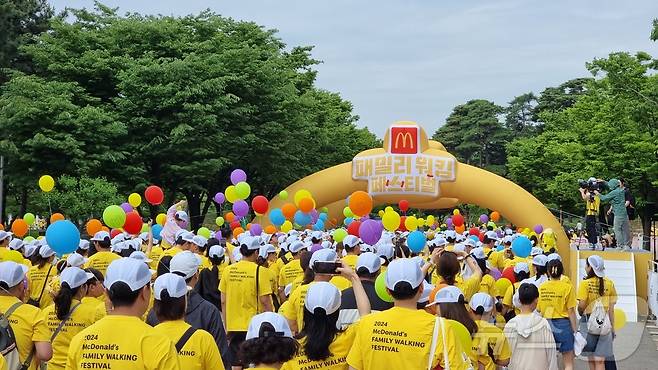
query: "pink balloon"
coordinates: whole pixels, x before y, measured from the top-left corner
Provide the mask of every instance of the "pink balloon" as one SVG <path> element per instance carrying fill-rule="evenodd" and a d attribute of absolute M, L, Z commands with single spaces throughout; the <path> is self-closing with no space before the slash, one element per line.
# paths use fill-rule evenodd
<path fill-rule="evenodd" d="M 235 215 L 241 218 L 247 215 L 249 211 L 249 207 L 246 201 L 242 200 L 237 200 L 233 205 L 232 209 Z"/>

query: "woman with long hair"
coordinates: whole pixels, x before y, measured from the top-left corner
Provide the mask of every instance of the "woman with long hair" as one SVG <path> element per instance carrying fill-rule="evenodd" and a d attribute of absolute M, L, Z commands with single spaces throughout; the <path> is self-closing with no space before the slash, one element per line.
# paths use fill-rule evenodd
<path fill-rule="evenodd" d="M 35 253 L 36 257 L 32 267 L 29 270 L 27 274 L 28 284 L 28 288 L 30 295 L 27 303 L 43 309 L 53 303 L 53 297 L 46 291 L 52 278 L 56 275 L 56 270 L 53 264 L 55 257 L 55 251 L 51 249 L 47 244 L 42 244 Z"/>
<path fill-rule="evenodd" d="M 276 370 L 281 369 L 284 363 L 291 360 L 297 352 L 299 346 L 296 340 L 292 338 L 292 334 L 287 321 L 284 317 L 278 314 L 270 312 L 266 312 L 254 316 L 251 318 L 246 336 L 246 340 L 240 345 L 240 354 L 242 363 L 247 364 L 251 364 L 251 369 L 269 370 L 275 369 Z"/>
<path fill-rule="evenodd" d="M 93 276 L 88 279 L 86 283 L 87 291 L 86 295 L 81 300 L 82 304 L 92 306 L 96 311 L 97 318 L 99 319 L 106 315 L 107 311 L 105 297 L 105 290 L 103 286 L 104 278 L 101 272 L 94 268 L 85 268 L 85 272 L 92 274 Z"/>
<path fill-rule="evenodd" d="M 431 302 L 439 289 L 446 285 L 451 286 L 456 286 L 464 295 L 466 301 L 468 301 L 472 295 L 479 291 L 482 278 L 482 271 L 474 257 L 462 251 L 447 251 L 437 248 L 431 256 L 432 261 L 436 266 L 436 278 L 432 278 L 432 284 L 436 287 L 430 295 Z M 472 274 L 467 279 L 463 279 L 460 273 L 462 271 L 460 260 L 467 265 Z"/>
<path fill-rule="evenodd" d="M 210 238 L 207 245 L 213 244 L 208 249 L 208 259 L 211 265 L 211 269 L 202 269 L 199 273 L 199 280 L 194 289 L 205 299 L 221 310 L 221 295 L 218 288 L 221 279 L 221 275 L 226 265 L 224 264 L 226 251 L 218 242 L 216 239 Z"/>

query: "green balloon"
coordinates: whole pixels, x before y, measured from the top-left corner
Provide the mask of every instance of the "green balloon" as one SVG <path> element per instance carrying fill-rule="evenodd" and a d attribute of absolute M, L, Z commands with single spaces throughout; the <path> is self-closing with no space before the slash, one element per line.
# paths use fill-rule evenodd
<path fill-rule="evenodd" d="M 324 207 L 321 209 L 321 213 L 327 213 L 328 215 L 329 211 L 328 207 Z"/>
<path fill-rule="evenodd" d="M 35 239 L 35 238 L 31 236 L 28 236 L 23 239 L 24 244 L 25 243 L 28 243 L 34 241 Z"/>
<path fill-rule="evenodd" d="M 283 190 L 279 193 L 279 197 L 283 200 L 286 200 L 288 198 L 288 194 L 287 191 Z"/>
<path fill-rule="evenodd" d="M 333 239 L 337 242 L 342 242 L 344 238 L 348 235 L 348 232 L 343 228 L 338 228 L 340 229 L 336 229 L 333 233 Z"/>
<path fill-rule="evenodd" d="M 216 222 L 217 226 L 221 227 L 224 223 L 225 222 L 224 218 L 220 216 L 216 218 Z"/>
<path fill-rule="evenodd" d="M 382 273 L 380 273 L 375 282 L 375 284 L 376 294 L 383 300 L 387 302 L 393 302 L 393 298 L 389 293 L 387 290 L 386 285 L 385 278 L 386 280 L 386 272 Z"/>
<path fill-rule="evenodd" d="M 141 231 L 142 233 L 147 232 L 148 232 L 149 228 L 147 223 L 143 223 L 143 225 L 141 229 Z"/>
<path fill-rule="evenodd" d="M 124 210 L 119 206 L 115 205 L 111 205 L 106 208 L 103 213 L 103 220 L 106 225 L 111 228 L 120 228 L 124 225 L 126 218 L 126 214 Z"/>
<path fill-rule="evenodd" d="M 206 238 L 210 238 L 211 232 L 208 228 L 204 227 L 202 227 L 198 229 L 197 234 Z"/>
<path fill-rule="evenodd" d="M 28 225 L 32 225 L 35 221 L 35 215 L 31 213 L 25 213 L 23 217 L 23 219 Z"/>
<path fill-rule="evenodd" d="M 245 182 L 239 182 L 239 183 L 235 185 L 235 192 L 238 197 L 243 200 L 249 197 L 250 193 L 251 193 L 251 189 L 249 184 Z"/>

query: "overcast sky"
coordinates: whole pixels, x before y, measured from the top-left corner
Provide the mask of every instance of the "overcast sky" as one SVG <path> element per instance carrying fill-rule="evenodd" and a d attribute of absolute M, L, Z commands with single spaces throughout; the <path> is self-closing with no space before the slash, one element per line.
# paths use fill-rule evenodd
<path fill-rule="evenodd" d="M 531 91 L 538 93 L 546 87 L 555 86 L 569 79 L 587 75 L 586 62 L 614 51 L 647 51 L 658 57 L 658 45 L 649 40 L 652 19 L 658 17 L 658 0 L 490 0 L 478 1 L 456 0 L 380 0 L 376 1 L 334 0 L 103 0 L 106 5 L 120 8 L 121 13 L 129 11 L 148 14 L 179 15 L 193 14 L 207 8 L 236 19 L 254 21 L 268 28 L 278 29 L 280 38 L 289 46 L 314 45 L 313 57 L 324 62 L 318 66 L 318 87 L 339 93 L 354 104 L 355 113 L 360 116 L 359 125 L 368 127 L 381 137 L 389 124 L 397 120 L 413 120 L 424 126 L 430 135 L 443 124 L 454 106 L 476 98 L 490 99 L 503 106 L 515 96 Z M 93 0 L 49 0 L 59 11 L 65 7 L 93 7 Z"/>

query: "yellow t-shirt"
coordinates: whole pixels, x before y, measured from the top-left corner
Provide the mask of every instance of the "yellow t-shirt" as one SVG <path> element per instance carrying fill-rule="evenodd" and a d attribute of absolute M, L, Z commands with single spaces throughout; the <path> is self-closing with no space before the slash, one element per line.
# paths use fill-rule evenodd
<path fill-rule="evenodd" d="M 218 348 L 211 334 L 204 330 L 198 329 L 194 333 L 184 345 L 178 355 L 181 369 L 190 370 L 199 370 L 210 369 L 225 370 L 220 356 Z M 171 321 L 163 322 L 154 327 L 155 332 L 164 336 L 170 339 L 174 345 L 178 342 L 185 332 L 191 326 L 182 320 Z"/>
<path fill-rule="evenodd" d="M 472 296 L 476 293 L 480 291 L 481 278 L 479 278 L 475 275 L 469 277 L 468 279 L 464 280 L 460 274 L 455 277 L 455 282 L 454 286 L 458 287 L 464 294 L 466 301 L 469 301 Z M 446 284 L 443 280 L 438 274 L 439 273 L 434 273 L 431 280 L 433 285 L 436 286 L 440 284 Z"/>
<path fill-rule="evenodd" d="M 479 330 L 475 334 L 472 341 L 472 351 L 477 357 L 478 362 L 483 365 L 485 370 L 496 370 L 497 367 L 493 360 L 489 355 L 489 348 L 493 349 L 493 354 L 496 359 L 503 361 L 511 358 L 511 351 L 509 343 L 502 330 L 499 328 L 487 322 L 479 320 L 475 320 Z"/>
<path fill-rule="evenodd" d="M 106 302 L 100 298 L 90 297 L 83 297 L 81 301 L 83 305 L 91 306 L 95 313 L 95 321 L 99 320 L 105 316 L 107 312 L 106 306 Z"/>
<path fill-rule="evenodd" d="M 303 276 L 304 272 L 300 265 L 300 259 L 294 259 L 284 266 L 281 270 L 279 274 L 278 286 L 283 287 L 293 282 L 298 276 Z"/>
<path fill-rule="evenodd" d="M 293 291 L 292 291 L 288 300 L 289 304 L 286 310 L 282 313 L 287 319 L 292 321 L 296 321 L 297 325 L 297 331 L 300 332 L 303 327 L 303 322 L 304 306 L 306 294 L 311 285 L 315 283 L 311 281 L 311 283 L 300 286 Z"/>
<path fill-rule="evenodd" d="M 98 270 L 105 276 L 106 274 L 107 268 L 111 262 L 122 257 L 116 254 L 109 251 L 100 251 L 91 256 L 88 260 L 84 267 L 87 268 L 94 268 Z"/>
<path fill-rule="evenodd" d="M 199 270 L 212 268 L 212 264 L 207 256 L 199 254 L 197 254 L 201 259 L 202 262 L 199 268 Z"/>
<path fill-rule="evenodd" d="M 290 302 L 291 301 L 287 300 L 281 304 L 278 311 L 279 314 L 283 315 L 286 310 L 288 310 L 290 306 Z"/>
<path fill-rule="evenodd" d="M 304 280 L 304 275 L 302 274 L 294 279 L 292 282 L 291 290 L 290 291 L 291 293 L 299 287 L 301 286 Z"/>
<path fill-rule="evenodd" d="M 54 300 L 54 298 L 57 294 L 59 292 L 60 286 L 60 279 L 59 275 L 53 276 L 50 280 L 46 289 L 46 291 Z"/>
<path fill-rule="evenodd" d="M 358 256 L 357 255 L 349 254 L 341 258 L 341 261 L 345 262 L 348 265 L 354 270 L 356 270 L 356 265 L 358 260 Z"/>
<path fill-rule="evenodd" d="M 345 331 L 339 332 L 329 346 L 329 352 L 332 354 L 327 358 L 323 360 L 309 360 L 304 351 L 304 345 L 307 339 L 302 337 L 299 341 L 300 346 L 297 355 L 291 360 L 287 362 L 282 366 L 281 370 L 300 370 L 313 369 L 336 370 L 344 370 L 348 368 L 346 357 L 352 347 L 358 322 L 349 326 Z"/>
<path fill-rule="evenodd" d="M 572 285 L 559 280 L 548 280 L 539 286 L 539 298 L 537 308 L 544 318 L 550 319 L 569 318 L 569 309 L 572 309 L 576 307 L 576 302 L 575 293 Z"/>
<path fill-rule="evenodd" d="M 33 342 L 50 342 L 50 332 L 46 324 L 40 316 L 40 310 L 32 305 L 22 304 L 12 314 L 9 318 L 9 322 L 13 331 L 15 336 L 21 363 L 26 360 L 33 346 Z M 0 296 L 0 312 L 5 312 L 19 300 L 12 296 Z M 37 359 L 34 357 L 29 369 L 33 370 L 37 369 Z"/>
<path fill-rule="evenodd" d="M 610 303 L 615 304 L 617 300 L 617 294 L 613 281 L 605 277 L 603 278 L 604 282 L 604 292 L 603 296 L 599 296 L 599 278 L 594 277 L 582 281 L 579 286 L 576 297 L 577 301 L 584 301 L 587 307 L 585 311 L 588 315 L 591 313 L 596 300 L 601 299 L 601 301 L 606 310 L 609 310 Z"/>
<path fill-rule="evenodd" d="M 30 294 L 30 299 L 38 300 L 43 288 L 43 293 L 39 302 L 40 304 L 40 308 L 44 308 L 53 303 L 53 298 L 48 292 L 48 286 L 51 279 L 56 276 L 57 273 L 56 266 L 46 263 L 42 268 L 37 265 L 30 268 L 27 274 L 28 283 L 28 287 Z M 48 274 L 49 269 L 50 269 L 50 273 Z"/>
<path fill-rule="evenodd" d="M 153 246 L 148 256 L 148 258 L 152 260 L 149 264 L 150 268 L 156 270 L 160 259 L 164 253 L 164 249 L 160 246 Z"/>
<path fill-rule="evenodd" d="M 491 296 L 492 297 L 497 297 L 495 285 L 495 280 L 491 275 L 487 274 L 485 274 L 482 278 L 480 283 L 479 292 L 485 293 Z"/>
<path fill-rule="evenodd" d="M 227 321 L 226 325 L 227 331 L 247 331 L 248 325 L 251 318 L 258 313 L 257 302 L 260 302 L 259 297 L 268 295 L 272 293 L 268 274 L 259 274 L 259 293 L 256 292 L 256 271 L 257 265 L 251 261 L 242 260 L 225 268 L 219 286 L 219 291 L 226 295 L 226 315 Z"/>
<path fill-rule="evenodd" d="M 353 345 L 347 357 L 347 363 L 358 370 L 371 369 L 390 369 L 423 370 L 427 368 L 435 321 L 435 317 L 422 310 L 414 310 L 398 307 L 394 307 L 388 310 L 370 314 L 361 318 L 357 327 Z M 444 350 L 448 350 L 448 359 L 451 370 L 461 370 L 466 369 L 466 365 L 461 356 L 463 350 L 457 342 L 453 332 L 446 327 L 446 349 L 443 344 L 442 330 L 439 330 L 436 345 L 436 351 L 432 356 L 432 368 L 439 364 L 444 365 Z M 444 325 L 450 325 L 445 320 Z"/>
<path fill-rule="evenodd" d="M 560 280 L 567 283 L 571 285 L 572 284 L 570 278 L 566 275 L 562 274 Z"/>
<path fill-rule="evenodd" d="M 174 246 L 165 250 L 164 250 L 160 258 L 161 258 L 165 256 L 170 256 L 172 257 L 179 253 L 181 253 L 183 250 L 178 246 Z"/>
<path fill-rule="evenodd" d="M 494 251 L 489 254 L 488 260 L 492 266 L 493 267 L 500 270 L 503 270 L 505 266 L 505 262 L 504 253 L 501 251 Z"/>
<path fill-rule="evenodd" d="M 31 261 L 29 259 L 25 259 L 25 257 L 22 262 L 22 264 L 28 267 L 29 268 L 31 268 L 33 266 Z"/>
<path fill-rule="evenodd" d="M 528 263 L 526 262 L 528 261 L 524 258 L 519 257 L 515 256 L 515 257 L 511 259 L 507 259 L 505 262 L 504 268 L 506 268 L 512 266 L 512 267 L 519 263 L 524 262 Z"/>
<path fill-rule="evenodd" d="M 57 335 L 52 343 L 53 357 L 48 362 L 48 369 L 62 370 L 66 367 L 67 354 L 69 346 L 73 337 L 86 328 L 92 325 L 97 320 L 96 308 L 89 305 L 79 304 L 81 301 L 73 300 L 71 304 L 71 309 L 76 308 Z M 40 312 L 40 319 L 44 321 L 48 327 L 51 337 L 61 322 L 56 315 L 55 305 L 54 304 L 47 307 Z"/>
<path fill-rule="evenodd" d="M 137 317 L 117 315 L 108 315 L 75 336 L 71 342 L 67 357 L 66 370 L 89 369 L 156 370 L 180 370 L 178 357 L 174 345 L 170 339 L 158 333 L 151 327 Z"/>
<path fill-rule="evenodd" d="M 517 315 L 519 314 L 520 310 L 521 309 L 516 308 L 513 303 L 513 296 L 514 294 L 518 289 L 521 283 L 522 282 L 517 282 L 512 285 L 507 289 L 502 301 L 502 303 L 506 306 L 514 308 L 515 311 Z"/>
<path fill-rule="evenodd" d="M 7 370 L 7 365 L 5 360 L 3 356 L 0 353 L 0 370 Z"/>
<path fill-rule="evenodd" d="M 342 291 L 351 287 L 352 287 L 352 282 L 347 279 L 341 276 L 335 276 L 331 278 L 330 283 L 331 283 L 337 287 L 340 291 Z"/>

